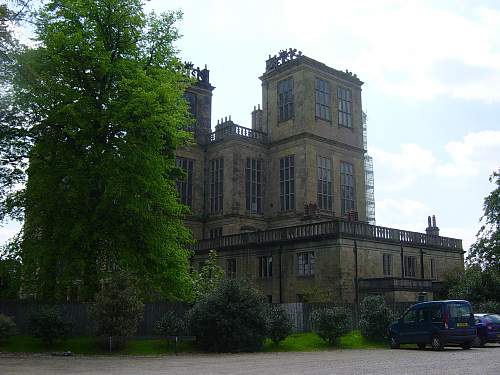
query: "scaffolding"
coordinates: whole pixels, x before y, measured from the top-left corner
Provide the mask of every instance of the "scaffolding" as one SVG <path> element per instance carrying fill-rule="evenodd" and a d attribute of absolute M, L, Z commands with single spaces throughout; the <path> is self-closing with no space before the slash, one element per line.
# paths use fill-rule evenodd
<path fill-rule="evenodd" d="M 374 184 L 374 177 L 373 162 L 373 158 L 366 153 L 364 157 L 365 181 L 365 192 L 366 212 L 366 216 L 368 223 L 374 225 L 376 224 L 375 215 L 375 207 Z M 364 111 L 362 114 L 363 138 L 363 145 L 365 150 L 367 151 L 367 128 L 366 124 L 367 116 Z"/>

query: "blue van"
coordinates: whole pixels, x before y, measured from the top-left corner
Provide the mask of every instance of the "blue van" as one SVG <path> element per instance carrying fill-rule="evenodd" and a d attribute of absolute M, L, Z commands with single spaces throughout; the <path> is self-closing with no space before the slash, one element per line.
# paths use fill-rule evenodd
<path fill-rule="evenodd" d="M 470 349 L 474 340 L 476 335 L 475 320 L 470 303 L 464 300 L 447 300 L 445 301 L 435 301 L 419 303 L 412 306 L 405 312 L 399 320 L 391 324 L 389 328 L 389 333 L 390 347 L 394 349 L 399 348 L 400 344 L 417 344 L 420 349 L 424 349 L 429 344 L 433 350 L 442 350 L 445 345 L 452 344 L 457 344 L 461 345 L 463 349 Z"/>

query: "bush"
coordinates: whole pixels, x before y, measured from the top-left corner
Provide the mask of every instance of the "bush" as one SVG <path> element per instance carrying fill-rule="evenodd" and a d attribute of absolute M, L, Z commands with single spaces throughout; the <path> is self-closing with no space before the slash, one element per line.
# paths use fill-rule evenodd
<path fill-rule="evenodd" d="M 50 345 L 57 341 L 63 340 L 67 339 L 71 330 L 71 323 L 65 320 L 62 316 L 59 310 L 55 307 L 42 307 L 40 310 L 32 315 L 30 321 L 30 326 L 33 336 L 42 340 L 46 344 Z"/>
<path fill-rule="evenodd" d="M 16 326 L 16 325 L 13 320 L 9 317 L 2 314 L 0 314 L 0 342 L 7 340 L 9 338 L 17 333 Z"/>
<path fill-rule="evenodd" d="M 474 312 L 481 313 L 491 313 L 500 314 L 500 302 L 496 301 L 485 301 L 487 302 L 480 303 L 475 305 Z"/>
<path fill-rule="evenodd" d="M 292 327 L 292 323 L 286 312 L 282 306 L 278 305 L 270 305 L 268 312 L 268 337 L 276 344 L 283 340 L 291 333 Z"/>
<path fill-rule="evenodd" d="M 360 320 L 359 325 L 362 336 L 368 339 L 379 341 L 384 340 L 387 336 L 388 332 L 388 328 L 393 319 L 392 311 L 387 306 L 383 297 L 381 296 L 369 296 L 364 298 L 360 306 Z"/>
<path fill-rule="evenodd" d="M 267 326 L 266 322 L 267 304 L 266 299 L 255 289 L 245 282 L 234 279 L 222 280 L 213 291 L 200 297 L 190 312 L 190 320 L 192 332 L 197 338 L 197 344 L 204 350 L 219 352 L 255 351 L 261 347 L 266 336 Z"/>
<path fill-rule="evenodd" d="M 351 320 L 349 311 L 342 307 L 334 307 L 332 308 L 321 309 L 313 312 L 311 318 L 314 332 L 316 332 L 320 337 L 331 345 L 334 345 L 337 339 L 348 332 L 351 327 Z"/>
<path fill-rule="evenodd" d="M 144 306 L 140 298 L 138 289 L 133 286 L 129 277 L 120 273 L 113 276 L 95 296 L 95 304 L 91 306 L 90 313 L 96 323 L 97 335 L 109 338 L 108 342 L 110 351 L 118 347 L 113 345 L 113 337 L 119 339 L 114 341 L 124 347 L 125 343 L 124 338 L 132 335 L 136 332 L 138 323 L 142 318 Z"/>
<path fill-rule="evenodd" d="M 186 334 L 186 325 L 183 319 L 179 318 L 174 312 L 170 311 L 165 314 L 156 324 L 156 332 L 162 336 L 181 336 Z"/>

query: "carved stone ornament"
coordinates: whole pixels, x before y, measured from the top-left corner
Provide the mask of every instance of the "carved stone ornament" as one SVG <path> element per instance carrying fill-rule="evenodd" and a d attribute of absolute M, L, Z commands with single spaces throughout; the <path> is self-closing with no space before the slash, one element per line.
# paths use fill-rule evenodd
<path fill-rule="evenodd" d="M 278 54 L 273 56 L 269 55 L 269 59 L 266 62 L 266 72 L 275 69 L 280 66 L 301 56 L 302 56 L 302 52 L 295 49 L 290 48 L 287 50 L 280 50 Z"/>

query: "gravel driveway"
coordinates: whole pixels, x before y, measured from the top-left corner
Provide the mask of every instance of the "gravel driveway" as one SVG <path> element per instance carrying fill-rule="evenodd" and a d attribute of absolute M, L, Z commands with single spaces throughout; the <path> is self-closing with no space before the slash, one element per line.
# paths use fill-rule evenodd
<path fill-rule="evenodd" d="M 128 375 L 151 374 L 187 375 L 200 374 L 247 374 L 280 375 L 306 374 L 310 375 L 329 374 L 480 374 L 500 374 L 500 346 L 496 345 L 479 349 L 475 348 L 467 351 L 462 349 L 448 348 L 442 352 L 424 351 L 407 349 L 393 350 L 386 349 L 363 350 L 337 350 L 308 353 L 269 353 L 247 354 L 217 354 L 213 355 L 185 354 L 174 356 L 150 357 L 101 356 L 91 357 L 84 356 L 62 357 L 53 357 L 46 355 L 28 355 L 0 354 L 0 375 L 45 374 L 49 375 L 66 374 L 91 374 Z"/>

